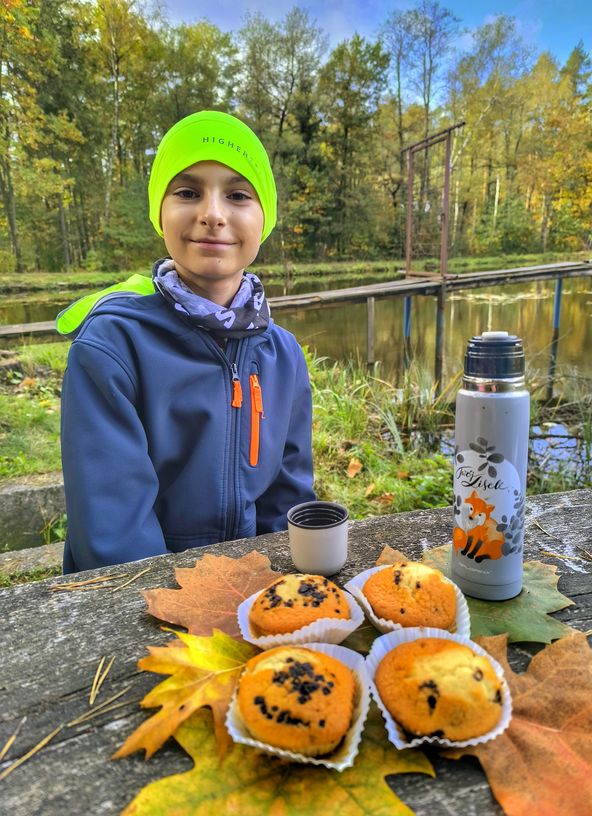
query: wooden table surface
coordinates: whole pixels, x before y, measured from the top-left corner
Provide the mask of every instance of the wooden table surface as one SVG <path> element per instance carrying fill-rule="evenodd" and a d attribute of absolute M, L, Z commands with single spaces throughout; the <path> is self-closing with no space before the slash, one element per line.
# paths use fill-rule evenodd
<path fill-rule="evenodd" d="M 147 763 L 141 752 L 117 762 L 109 759 L 124 740 L 147 716 L 137 703 L 155 684 L 157 676 L 137 670 L 137 660 L 146 655 L 146 645 L 163 645 L 169 638 L 148 613 L 140 589 L 175 586 L 174 566 L 192 567 L 202 551 L 239 557 L 255 548 L 269 556 L 274 570 L 291 571 L 286 533 L 223 544 L 78 575 L 87 579 L 108 572 L 138 572 L 150 565 L 150 571 L 122 590 L 49 592 L 56 579 L 0 590 L 0 749 L 26 715 L 14 746 L 0 765 L 0 771 L 35 746 L 45 735 L 88 709 L 89 691 L 100 657 L 117 655 L 100 697 L 105 698 L 132 683 L 128 705 L 81 725 L 63 729 L 47 746 L 0 782 L 0 813 L 15 816 L 72 816 L 118 814 L 148 782 L 192 768 L 192 760 L 171 740 Z M 579 544 L 592 552 L 592 489 L 530 497 L 527 502 L 525 557 L 556 564 L 560 575 L 559 589 L 576 603 L 555 616 L 582 632 L 592 629 L 592 563 L 581 560 L 552 559 L 541 551 L 577 557 Z M 438 773 L 435 781 L 419 774 L 388 777 L 392 789 L 419 816 L 450 816 L 454 814 L 488 816 L 501 814 L 478 763 L 468 758 L 454 762 L 429 754 Z M 452 520 L 450 508 L 391 515 L 353 523 L 350 532 L 350 559 L 336 579 L 340 585 L 362 569 L 372 566 L 386 543 L 417 559 L 424 550 L 450 541 Z M 538 646 L 521 644 L 510 647 L 510 663 L 515 670 L 524 670 Z"/>

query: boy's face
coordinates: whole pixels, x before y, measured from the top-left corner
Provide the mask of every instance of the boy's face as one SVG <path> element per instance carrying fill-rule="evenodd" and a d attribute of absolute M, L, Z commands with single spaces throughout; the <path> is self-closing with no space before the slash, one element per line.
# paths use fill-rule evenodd
<path fill-rule="evenodd" d="M 228 305 L 239 287 L 244 269 L 255 259 L 260 245 L 264 221 L 263 211 L 253 186 L 235 171 L 225 165 L 212 161 L 204 161 L 193 165 L 180 173 L 169 183 L 161 208 L 161 223 L 166 247 L 174 261 L 179 276 L 193 291 L 223 305 Z"/>

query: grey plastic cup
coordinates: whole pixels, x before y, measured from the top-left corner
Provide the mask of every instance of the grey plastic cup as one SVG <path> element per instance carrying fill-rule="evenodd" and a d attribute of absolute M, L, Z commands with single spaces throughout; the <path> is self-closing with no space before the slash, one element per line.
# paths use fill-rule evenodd
<path fill-rule="evenodd" d="M 348 552 L 348 510 L 340 504 L 323 501 L 311 501 L 294 506 L 288 511 L 287 518 L 291 557 L 294 565 L 299 572 L 328 576 L 337 573 L 346 563 Z"/>

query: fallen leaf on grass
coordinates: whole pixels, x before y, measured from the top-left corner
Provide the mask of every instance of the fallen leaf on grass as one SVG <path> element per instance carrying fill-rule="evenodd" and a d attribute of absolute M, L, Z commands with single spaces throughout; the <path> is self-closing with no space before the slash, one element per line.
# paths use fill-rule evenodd
<path fill-rule="evenodd" d="M 215 735 L 218 741 L 219 753 L 223 754 L 231 742 L 225 727 L 225 718 L 236 683 L 244 665 L 256 652 L 255 648 L 243 642 L 239 642 L 216 630 L 211 637 L 199 637 L 178 632 L 181 645 L 176 640 L 164 647 L 148 647 L 150 654 L 138 662 L 138 667 L 143 670 L 173 675 L 150 691 L 141 702 L 142 708 L 162 707 L 160 711 L 144 722 L 128 738 L 122 747 L 114 754 L 113 758 L 121 758 L 141 749 L 145 750 L 146 760 L 199 708 L 206 705 L 212 709 Z"/>
<path fill-rule="evenodd" d="M 193 568 L 179 568 L 175 570 L 175 577 L 182 589 L 157 589 L 145 591 L 143 595 L 147 602 L 149 613 L 162 620 L 182 626 L 194 635 L 210 635 L 214 629 L 218 629 L 233 637 L 240 638 L 236 611 L 241 602 L 255 592 L 268 586 L 279 575 L 270 568 L 270 559 L 256 551 L 252 551 L 239 559 L 222 556 L 205 555 Z"/>
<path fill-rule="evenodd" d="M 433 767 L 420 751 L 398 751 L 388 742 L 381 715 L 374 704 L 370 710 L 359 753 L 352 767 L 340 773 L 320 766 L 287 763 L 239 744 L 226 756 L 222 765 L 217 760 L 209 715 L 205 712 L 198 712 L 178 730 L 174 737 L 194 760 L 196 766 L 189 772 L 168 777 L 146 786 L 120 816 L 171 816 L 175 814 L 190 814 L 194 816 L 209 816 L 213 813 L 235 813 L 244 816 L 262 816 L 267 813 L 276 816 L 310 816 L 314 813 L 337 813 L 341 816 L 380 816 L 413 816 L 413 812 L 389 789 L 383 778 L 388 774 L 421 772 L 434 776 Z"/>
<path fill-rule="evenodd" d="M 357 458 L 352 458 L 349 463 L 346 472 L 347 478 L 353 478 L 362 470 L 363 466 L 360 460 L 356 459 Z"/>
<path fill-rule="evenodd" d="M 507 639 L 503 636 L 480 638 L 480 644 L 502 664 L 512 693 L 513 715 L 509 728 L 492 742 L 455 751 L 454 756 L 469 754 L 477 757 L 483 768 L 494 795 L 508 816 L 564 816 L 589 813 L 592 800 L 592 653 L 583 634 L 578 633 L 547 646 L 532 659 L 527 671 L 522 674 L 515 674 L 506 661 Z"/>
<path fill-rule="evenodd" d="M 555 566 L 536 561 L 524 562 L 523 590 L 516 598 L 502 602 L 487 601 L 466 597 L 470 613 L 472 637 L 485 636 L 508 633 L 510 642 L 529 641 L 549 643 L 553 640 L 572 635 L 575 630 L 563 623 L 549 616 L 549 613 L 557 611 L 573 604 L 571 600 L 558 591 L 557 586 L 559 577 Z M 448 574 L 449 545 L 444 545 L 424 552 L 422 561 Z"/>

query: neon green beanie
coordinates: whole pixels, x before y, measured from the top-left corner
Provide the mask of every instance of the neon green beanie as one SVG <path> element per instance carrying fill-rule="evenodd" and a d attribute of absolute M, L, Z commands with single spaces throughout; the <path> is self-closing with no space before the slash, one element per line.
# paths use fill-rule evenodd
<path fill-rule="evenodd" d="M 276 222 L 277 199 L 275 183 L 268 155 L 257 135 L 244 123 L 232 115 L 214 111 L 200 111 L 186 117 L 175 124 L 161 140 L 151 171 L 148 190 L 150 209 L 150 219 L 157 233 L 163 235 L 160 216 L 162 202 L 169 183 L 178 173 L 200 161 L 217 161 L 231 168 L 248 180 L 256 190 L 264 215 L 264 226 L 261 241 L 265 240 L 271 232 Z"/>

